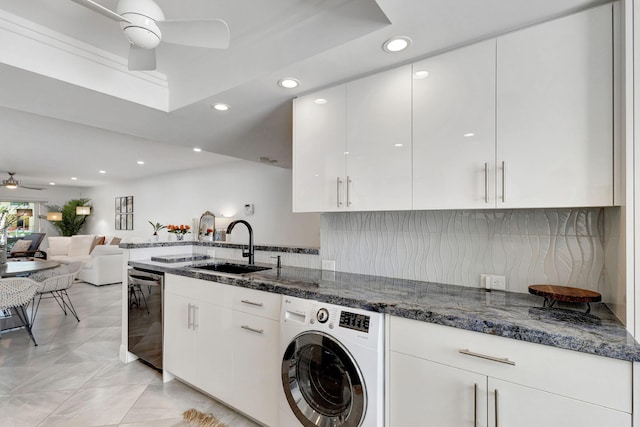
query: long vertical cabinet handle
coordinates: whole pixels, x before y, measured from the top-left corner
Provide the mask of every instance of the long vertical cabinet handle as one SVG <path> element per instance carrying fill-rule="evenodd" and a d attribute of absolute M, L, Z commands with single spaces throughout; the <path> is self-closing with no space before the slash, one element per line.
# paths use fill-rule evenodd
<path fill-rule="evenodd" d="M 347 207 L 349 207 L 351 206 L 350 193 L 350 183 L 352 182 L 349 176 L 347 176 L 346 179 L 346 195 Z"/>
<path fill-rule="evenodd" d="M 196 331 L 199 327 L 199 306 L 198 306 L 194 304 L 193 307 L 194 314 L 193 315 L 193 330 Z"/>
<path fill-rule="evenodd" d="M 506 193 L 505 186 L 506 188 L 505 181 L 506 174 L 505 171 L 505 161 L 502 161 L 502 202 L 505 203 L 506 198 L 505 191 Z"/>
<path fill-rule="evenodd" d="M 342 182 L 340 178 L 341 177 L 337 177 L 337 186 L 336 190 L 337 198 L 337 206 L 339 209 L 342 205 L 341 199 L 340 196 L 340 189 Z"/>
<path fill-rule="evenodd" d="M 496 389 L 494 390 L 495 396 L 494 405 L 495 417 L 494 422 L 495 420 L 495 427 L 499 427 L 499 405 L 498 401 L 499 399 L 498 390 Z"/>
<path fill-rule="evenodd" d="M 474 413 L 474 427 L 477 427 L 477 399 L 478 383 L 474 384 L 474 392 L 473 396 L 474 402 L 473 401 Z"/>
<path fill-rule="evenodd" d="M 485 162 L 484 167 L 484 187 L 485 195 L 484 200 L 485 198 L 485 203 L 489 203 L 488 196 L 489 185 L 488 168 L 488 164 L 489 163 Z"/>
<path fill-rule="evenodd" d="M 189 303 L 188 306 L 188 329 L 191 329 L 193 326 L 193 319 L 192 314 L 193 304 Z"/>

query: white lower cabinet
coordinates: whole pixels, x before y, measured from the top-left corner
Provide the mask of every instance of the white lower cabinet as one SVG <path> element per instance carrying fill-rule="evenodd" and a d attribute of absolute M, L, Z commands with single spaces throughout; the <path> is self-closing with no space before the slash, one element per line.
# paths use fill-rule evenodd
<path fill-rule="evenodd" d="M 278 400 L 280 384 L 280 368 L 278 351 L 279 333 L 279 322 L 240 312 L 234 311 L 233 318 L 234 340 L 234 365 L 242 368 L 235 371 L 233 385 L 232 400 L 236 406 L 252 417 L 270 426 L 278 426 Z"/>
<path fill-rule="evenodd" d="M 278 414 L 277 398 L 280 385 L 278 356 L 279 340 L 279 326 L 278 322 L 280 295 L 236 287 L 208 281 L 167 274 L 165 281 L 164 326 L 164 369 L 183 380 L 268 426 L 277 426 Z"/>
<path fill-rule="evenodd" d="M 389 427 L 424 426 L 460 427 L 464 426 L 485 427 L 513 426 L 602 427 L 631 427 L 632 368 L 630 362 L 607 358 L 402 318 L 391 317 L 389 335 Z"/>
<path fill-rule="evenodd" d="M 487 410 L 486 376 L 392 351 L 390 359 L 391 380 L 390 384 L 391 426 L 479 426 L 486 426 Z"/>

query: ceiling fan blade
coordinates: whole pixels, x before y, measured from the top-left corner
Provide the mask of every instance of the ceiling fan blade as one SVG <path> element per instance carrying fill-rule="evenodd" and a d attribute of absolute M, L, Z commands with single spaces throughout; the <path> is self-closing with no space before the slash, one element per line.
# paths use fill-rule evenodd
<path fill-rule="evenodd" d="M 117 13 L 91 0 L 71 0 L 77 3 L 94 11 L 104 16 L 113 20 L 118 21 L 131 22 L 126 19 Z"/>
<path fill-rule="evenodd" d="M 155 49 L 144 49 L 136 46 L 132 44 L 130 45 L 128 61 L 128 69 L 131 71 L 138 71 L 155 70 L 156 66 L 156 56 Z"/>
<path fill-rule="evenodd" d="M 19 185 L 19 188 L 34 190 L 44 190 L 47 188 L 41 187 L 34 187 L 22 185 Z"/>
<path fill-rule="evenodd" d="M 162 34 L 162 41 L 170 43 L 197 47 L 223 49 L 228 49 L 230 38 L 229 28 L 226 22 L 220 19 L 214 19 L 212 20 L 175 20 L 155 21 Z"/>

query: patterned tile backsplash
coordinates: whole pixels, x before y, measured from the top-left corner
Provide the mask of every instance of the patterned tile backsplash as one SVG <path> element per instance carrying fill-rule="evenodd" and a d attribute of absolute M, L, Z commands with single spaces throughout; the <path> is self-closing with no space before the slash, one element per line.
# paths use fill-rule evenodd
<path fill-rule="evenodd" d="M 321 260 L 336 260 L 336 269 L 341 271 L 385 276 L 475 287 L 480 286 L 480 273 L 506 275 L 507 290 L 526 293 L 528 285 L 538 283 L 558 284 L 602 291 L 606 277 L 604 270 L 604 208 L 573 208 L 564 209 L 499 210 L 475 211 L 414 211 L 380 212 L 324 213 L 321 219 Z"/>

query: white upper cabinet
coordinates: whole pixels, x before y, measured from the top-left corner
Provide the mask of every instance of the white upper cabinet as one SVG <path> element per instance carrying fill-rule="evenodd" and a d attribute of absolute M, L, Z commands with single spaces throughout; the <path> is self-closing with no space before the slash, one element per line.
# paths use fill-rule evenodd
<path fill-rule="evenodd" d="M 411 210 L 411 99 L 412 93 L 411 66 L 408 65 L 348 83 L 346 87 L 346 145 L 347 173 L 345 185 L 345 201 L 347 210 L 361 211 L 388 210 Z"/>
<path fill-rule="evenodd" d="M 496 42 L 492 39 L 418 62 L 413 65 L 413 209 L 478 209 L 495 207 L 495 76 Z"/>
<path fill-rule="evenodd" d="M 342 181 L 346 175 L 345 154 L 346 145 L 345 138 L 345 86 L 341 85 L 298 98 L 294 100 L 293 127 L 293 212 L 328 212 L 344 209 L 344 201 L 340 199 Z"/>
<path fill-rule="evenodd" d="M 325 212 L 349 210 L 411 210 L 411 66 L 405 66 L 299 98 L 294 101 L 293 190 L 293 210 L 297 212 Z"/>
<path fill-rule="evenodd" d="M 613 204 L 613 110 L 612 5 L 608 4 L 497 38 L 497 120 L 498 206 L 507 208 L 534 207 L 604 206 Z"/>

